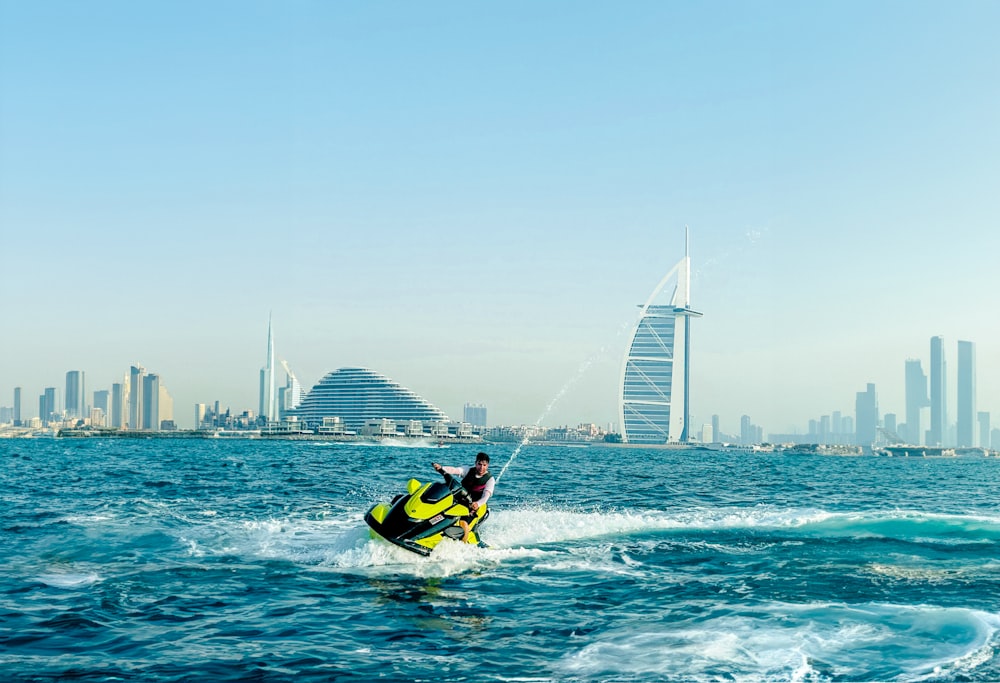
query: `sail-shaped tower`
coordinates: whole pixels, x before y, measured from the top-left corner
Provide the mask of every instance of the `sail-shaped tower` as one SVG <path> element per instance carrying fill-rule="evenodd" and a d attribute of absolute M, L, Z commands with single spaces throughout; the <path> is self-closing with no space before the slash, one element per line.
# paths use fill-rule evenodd
<path fill-rule="evenodd" d="M 690 318 L 703 315 L 690 307 L 690 260 L 686 236 L 684 257 L 667 273 L 642 306 L 623 361 L 619 397 L 619 415 L 623 442 L 637 444 L 659 444 L 688 441 L 689 432 Z"/>

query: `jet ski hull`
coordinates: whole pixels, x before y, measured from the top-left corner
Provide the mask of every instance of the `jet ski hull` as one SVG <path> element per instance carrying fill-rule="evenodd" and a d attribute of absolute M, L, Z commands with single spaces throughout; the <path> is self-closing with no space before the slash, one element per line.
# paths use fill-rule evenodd
<path fill-rule="evenodd" d="M 407 550 L 427 557 L 444 538 L 480 545 L 478 527 L 489 514 L 486 506 L 481 506 L 474 514 L 468 506 L 468 495 L 457 481 L 450 475 L 446 475 L 446 483 L 421 483 L 414 479 L 409 480 L 407 493 L 396 496 L 391 503 L 381 503 L 374 506 L 366 513 L 365 520 L 373 537 L 381 538 Z M 463 525 L 468 525 L 468 533 Z"/>

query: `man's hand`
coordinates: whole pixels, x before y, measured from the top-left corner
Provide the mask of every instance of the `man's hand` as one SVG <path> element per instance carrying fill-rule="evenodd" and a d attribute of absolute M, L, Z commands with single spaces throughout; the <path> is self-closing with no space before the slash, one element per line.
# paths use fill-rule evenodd
<path fill-rule="evenodd" d="M 471 508 L 473 512 L 474 512 L 478 511 L 479 507 L 479 503 L 475 501 L 474 500 L 471 504 Z"/>

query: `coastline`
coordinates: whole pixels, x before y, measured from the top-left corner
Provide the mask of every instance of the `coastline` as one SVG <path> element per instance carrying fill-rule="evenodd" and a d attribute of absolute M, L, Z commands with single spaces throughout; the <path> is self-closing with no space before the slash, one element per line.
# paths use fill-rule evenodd
<path fill-rule="evenodd" d="M 25 435 L 21 438 L 117 438 L 150 439 L 193 439 L 198 440 L 227 439 L 297 441 L 311 441 L 357 443 L 381 443 L 389 441 L 408 444 L 427 443 L 431 445 L 468 444 L 484 443 L 483 439 L 451 436 L 438 438 L 423 436 L 398 435 L 384 436 L 312 434 L 301 433 L 287 434 L 268 434 L 253 430 L 220 431 L 192 430 L 161 431 L 125 430 L 90 430 L 59 430 L 57 433 L 40 437 Z"/>
<path fill-rule="evenodd" d="M 0 432 L 0 440 L 9 439 L 156 439 L 298 441 L 355 444 L 378 444 L 435 448 L 458 445 L 519 443 L 523 445 L 581 448 L 599 447 L 617 449 L 661 451 L 682 451 L 751 456 L 772 454 L 815 455 L 846 457 L 958 458 L 967 457 L 1000 457 L 1000 452 L 981 448 L 963 449 L 939 449 L 911 446 L 880 447 L 866 453 L 860 447 L 813 444 L 776 444 L 741 446 L 730 444 L 675 443 L 643 444 L 598 441 L 566 440 L 518 441 L 503 439 L 487 439 L 480 436 L 468 437 L 436 437 L 400 434 L 389 435 L 324 434 L 304 433 L 268 433 L 257 430 L 174 430 L 167 431 L 100 429 L 66 429 L 43 431 L 29 429 L 17 430 L 5 429 Z"/>

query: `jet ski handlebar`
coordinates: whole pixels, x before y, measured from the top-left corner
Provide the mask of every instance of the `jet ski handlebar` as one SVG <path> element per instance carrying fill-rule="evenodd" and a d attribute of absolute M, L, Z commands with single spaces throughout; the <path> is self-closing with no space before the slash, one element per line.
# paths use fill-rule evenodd
<path fill-rule="evenodd" d="M 471 497 L 467 490 L 462 485 L 460 481 L 456 479 L 453 475 L 442 468 L 438 470 L 453 493 L 453 494 L 461 503 L 471 507 Z"/>

